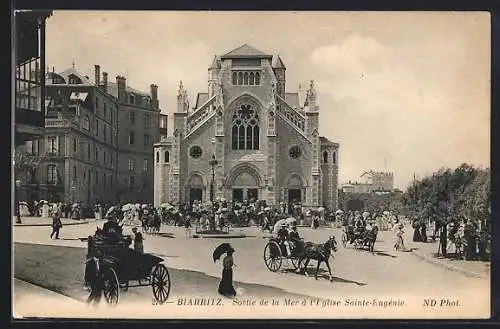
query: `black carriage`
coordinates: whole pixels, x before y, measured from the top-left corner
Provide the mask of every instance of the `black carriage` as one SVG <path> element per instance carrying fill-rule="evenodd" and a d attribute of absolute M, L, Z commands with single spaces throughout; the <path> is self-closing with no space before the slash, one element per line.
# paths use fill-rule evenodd
<path fill-rule="evenodd" d="M 267 243 L 264 249 L 264 261 L 268 269 L 273 272 L 277 272 L 281 267 L 284 260 L 290 263 L 296 270 L 299 269 L 299 262 L 301 258 L 303 251 L 303 245 L 302 240 L 294 242 L 293 250 L 291 247 L 291 253 L 292 254 L 288 255 L 286 247 L 283 241 L 275 237 L 271 237 Z"/>
<path fill-rule="evenodd" d="M 169 273 L 167 267 L 162 263 L 164 259 L 150 254 L 137 252 L 129 247 L 132 242 L 132 236 L 114 235 L 106 236 L 99 229 L 94 236 L 88 238 L 88 252 L 85 273 L 85 280 L 87 285 L 91 287 L 91 296 L 96 293 L 93 289 L 100 289 L 107 303 L 112 304 L 117 304 L 119 300 L 120 291 L 126 292 L 130 287 L 138 287 L 151 286 L 154 299 L 156 303 L 163 304 L 168 298 L 170 292 L 171 282 Z M 136 283 L 131 284 L 132 280 Z"/>
<path fill-rule="evenodd" d="M 357 229 L 350 225 L 348 226 L 344 226 L 341 239 L 344 249 L 349 244 L 353 245 L 355 249 L 366 249 L 371 252 L 373 252 L 378 232 L 378 227 L 375 225 L 369 228 L 365 228 Z"/>

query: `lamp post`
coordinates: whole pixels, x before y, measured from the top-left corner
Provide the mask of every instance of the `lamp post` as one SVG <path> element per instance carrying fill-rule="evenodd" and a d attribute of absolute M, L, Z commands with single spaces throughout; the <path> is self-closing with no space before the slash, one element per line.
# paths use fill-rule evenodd
<path fill-rule="evenodd" d="M 211 166 L 212 172 L 212 177 L 210 185 L 210 201 L 213 202 L 214 198 L 214 191 L 215 173 L 215 167 L 218 163 L 218 162 L 215 157 L 215 154 L 213 154 L 211 159 L 209 161 L 209 165 Z"/>
<path fill-rule="evenodd" d="M 21 219 L 20 210 L 19 191 L 19 190 L 21 186 L 21 180 L 17 179 L 15 182 L 16 189 L 15 192 L 15 199 L 16 221 L 17 224 L 21 224 L 22 223 Z"/>

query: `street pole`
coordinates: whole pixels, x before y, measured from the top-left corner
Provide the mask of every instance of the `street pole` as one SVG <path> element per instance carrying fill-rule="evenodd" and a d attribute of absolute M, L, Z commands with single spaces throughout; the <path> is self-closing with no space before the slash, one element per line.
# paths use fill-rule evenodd
<path fill-rule="evenodd" d="M 16 222 L 17 224 L 21 224 L 22 223 L 21 219 L 20 210 L 19 189 L 21 185 L 21 181 L 20 180 L 16 180 L 15 183 L 16 188 L 15 191 L 15 197 L 16 201 L 15 202 L 16 218 Z"/>
<path fill-rule="evenodd" d="M 211 165 L 212 171 L 212 177 L 210 185 L 210 201 L 213 202 L 214 200 L 214 191 L 215 173 L 215 167 L 217 164 L 218 163 L 215 157 L 215 155 L 212 155 L 212 157 L 210 161 L 209 162 L 210 167 Z"/>

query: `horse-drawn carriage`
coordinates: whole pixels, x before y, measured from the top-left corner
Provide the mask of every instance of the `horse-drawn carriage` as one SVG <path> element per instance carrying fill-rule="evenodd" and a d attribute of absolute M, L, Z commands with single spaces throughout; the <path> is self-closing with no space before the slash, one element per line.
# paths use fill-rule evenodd
<path fill-rule="evenodd" d="M 294 246 L 289 254 L 283 240 L 282 242 L 278 237 L 271 237 L 264 248 L 264 261 L 268 269 L 273 272 L 277 272 L 281 267 L 283 260 L 289 261 L 297 272 L 302 272 L 307 275 L 307 267 L 311 259 L 317 261 L 317 266 L 315 276 L 316 280 L 321 262 L 325 262 L 328 268 L 331 282 L 333 279 L 329 263 L 329 259 L 332 254 L 332 251 L 337 251 L 337 243 L 334 236 L 331 236 L 324 244 L 318 244 L 310 242 L 306 242 L 304 243 L 302 239 L 294 241 Z"/>
<path fill-rule="evenodd" d="M 88 251 L 85 272 L 85 283 L 91 290 L 89 298 L 89 302 L 93 301 L 98 302 L 103 294 L 107 304 L 117 304 L 119 299 L 120 291 L 125 291 L 132 287 L 136 287 L 151 286 L 154 299 L 156 303 L 163 304 L 167 299 L 169 295 L 171 283 L 169 273 L 167 267 L 162 263 L 164 259 L 150 254 L 137 252 L 129 247 L 132 242 L 132 237 L 128 235 L 122 235 L 120 229 L 118 232 L 106 233 L 99 228 L 94 235 L 88 238 Z M 136 281 L 136 284 L 131 285 L 131 281 Z"/>
<path fill-rule="evenodd" d="M 341 239 L 343 247 L 347 247 L 348 243 L 353 245 L 357 249 L 366 249 L 371 252 L 375 251 L 374 250 L 374 245 L 376 241 L 378 232 L 378 225 L 368 225 L 364 227 L 356 228 L 350 225 L 344 227 Z"/>

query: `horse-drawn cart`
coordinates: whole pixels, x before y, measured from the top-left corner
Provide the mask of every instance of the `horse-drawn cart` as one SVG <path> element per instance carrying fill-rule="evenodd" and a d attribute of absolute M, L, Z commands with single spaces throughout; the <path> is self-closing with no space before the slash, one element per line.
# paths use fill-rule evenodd
<path fill-rule="evenodd" d="M 325 243 L 320 244 L 309 242 L 304 243 L 302 239 L 294 241 L 295 247 L 292 249 L 290 254 L 288 254 L 287 249 L 283 241 L 275 237 L 271 237 L 264 248 L 264 261 L 268 269 L 273 272 L 277 272 L 281 267 L 283 259 L 289 261 L 297 272 L 302 272 L 307 276 L 307 270 L 310 260 L 315 260 L 317 263 L 316 267 L 315 278 L 317 279 L 320 265 L 324 262 L 328 269 L 331 282 L 333 279 L 329 262 L 329 259 L 333 252 L 337 251 L 337 243 L 334 236 L 331 236 Z"/>
<path fill-rule="evenodd" d="M 372 226 L 368 226 L 361 230 L 357 230 L 350 226 L 344 227 L 341 239 L 343 247 L 347 247 L 348 243 L 353 245 L 355 249 L 367 249 L 368 251 L 373 253 L 375 243 L 377 239 L 378 231 L 378 226 L 374 225 Z"/>
<path fill-rule="evenodd" d="M 137 252 L 129 247 L 132 242 L 131 236 L 118 234 L 105 235 L 102 231 L 98 229 L 95 235 L 88 238 L 88 252 L 85 273 L 85 277 L 86 285 L 91 288 L 89 300 L 99 300 L 102 293 L 107 303 L 116 305 L 119 300 L 120 291 L 125 291 L 132 287 L 136 287 L 151 286 L 154 299 L 156 303 L 163 304 L 169 296 L 171 284 L 170 277 L 167 267 L 161 262 L 165 261 L 161 258 L 150 254 Z M 137 281 L 134 285 L 131 281 Z"/>
<path fill-rule="evenodd" d="M 294 250 L 291 255 L 287 255 L 286 247 L 279 239 L 275 237 L 271 237 L 267 243 L 264 249 L 264 260 L 265 264 L 269 270 L 273 272 L 277 272 L 281 267 L 283 260 L 289 261 L 295 269 L 299 269 L 299 258 L 300 260 L 299 250 Z"/>

